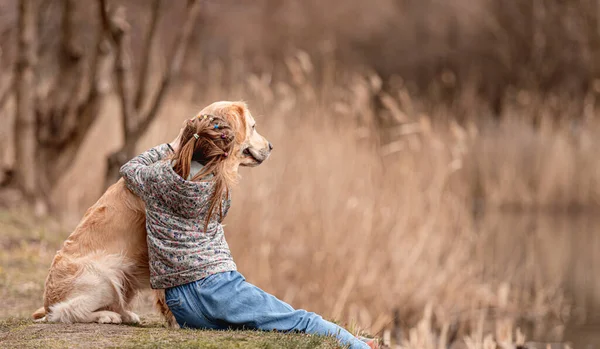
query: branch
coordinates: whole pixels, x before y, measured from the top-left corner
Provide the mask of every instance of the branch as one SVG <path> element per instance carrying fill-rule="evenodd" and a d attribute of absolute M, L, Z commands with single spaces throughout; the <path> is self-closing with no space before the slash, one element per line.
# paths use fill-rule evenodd
<path fill-rule="evenodd" d="M 98 17 L 100 20 L 100 28 L 97 33 L 95 52 L 92 58 L 90 66 L 90 79 L 89 77 L 90 84 L 87 95 L 83 104 L 87 105 L 100 94 L 100 85 L 98 79 L 98 72 L 102 57 L 107 56 L 108 49 L 105 46 L 105 38 L 110 29 L 106 9 L 106 5 L 104 0 L 99 0 L 97 4 L 98 8 Z"/>
<path fill-rule="evenodd" d="M 63 0 L 63 41 L 62 46 L 64 58 L 61 62 L 61 70 L 57 83 L 64 86 L 55 86 L 52 95 L 43 102 L 50 107 L 39 107 L 40 123 L 38 127 L 38 140 L 42 146 L 66 152 L 73 142 L 78 145 L 78 138 L 87 132 L 97 115 L 88 111 L 95 108 L 94 104 L 98 104 L 98 99 L 102 93 L 98 76 L 98 70 L 102 59 L 106 59 L 107 53 L 104 43 L 106 30 L 103 20 L 97 32 L 94 52 L 91 56 L 89 69 L 86 75 L 84 66 L 85 62 L 75 48 L 74 35 L 75 30 L 74 26 L 75 0 Z M 102 17 L 103 8 L 98 4 L 98 16 Z M 54 118 L 54 126 L 49 125 Z"/>
<path fill-rule="evenodd" d="M 107 0 L 98 0 L 98 10 L 99 10 L 98 14 L 101 22 L 101 26 L 104 30 L 109 31 L 110 29 L 110 21 L 108 13 L 108 7 L 106 1 Z"/>
<path fill-rule="evenodd" d="M 161 0 L 153 0 L 151 19 L 148 32 L 144 42 L 144 47 L 142 53 L 142 60 L 138 80 L 137 93 L 135 101 L 135 109 L 139 111 L 148 93 L 148 80 L 149 76 L 148 72 L 150 67 L 150 60 L 151 52 L 156 35 L 156 30 L 160 12 Z"/>
<path fill-rule="evenodd" d="M 95 47 L 95 51 L 91 60 L 88 79 L 89 83 L 87 94 L 83 102 L 78 105 L 77 112 L 79 122 L 69 135 L 69 138 L 83 138 L 79 135 L 86 133 L 96 117 L 99 106 L 99 99 L 105 92 L 102 87 L 101 76 L 99 76 L 99 69 L 108 57 L 109 51 L 105 46 L 106 34 L 108 34 L 110 29 L 110 23 L 109 23 L 105 0 L 99 0 L 97 4 L 97 14 L 100 19 L 100 27 L 97 32 Z"/>
<path fill-rule="evenodd" d="M 9 99 L 13 92 L 13 79 L 8 77 L 8 81 L 4 87 L 4 88 L 0 89 L 0 110 L 2 110 L 5 104 Z"/>
<path fill-rule="evenodd" d="M 131 122 L 134 120 L 135 112 L 131 94 L 133 86 L 133 82 L 131 68 L 131 64 L 129 52 L 130 47 L 129 26 L 126 21 L 123 7 L 119 7 L 109 19 L 110 23 L 110 31 L 116 51 L 115 67 L 115 71 L 117 82 L 117 90 L 121 106 L 121 111 L 122 115 L 121 120 L 124 133 L 124 139 L 128 140 L 131 130 Z"/>
<path fill-rule="evenodd" d="M 0 79 L 0 82 L 5 82 L 4 84 L 0 84 L 0 111 L 2 110 L 5 104 L 9 99 L 9 98 L 13 92 L 13 86 L 14 82 L 13 75 L 14 66 L 12 64 L 8 64 L 7 71 L 5 72 L 2 70 L 0 73 L 7 77 L 4 79 Z M 0 33 L 0 38 L 10 31 L 7 29 Z M 0 63 L 3 63 L 2 51 L 0 48 Z"/>
<path fill-rule="evenodd" d="M 192 32 L 201 8 L 201 3 L 197 0 L 191 0 L 188 6 L 186 19 L 184 24 L 175 41 L 175 48 L 169 60 L 169 66 L 162 79 L 157 92 L 148 109 L 138 121 L 134 130 L 133 137 L 136 140 L 145 132 L 156 116 L 161 103 L 172 80 L 180 71 L 188 48 Z"/>
<path fill-rule="evenodd" d="M 77 46 L 75 35 L 76 28 L 75 27 L 75 0 L 63 0 L 63 15 L 61 27 L 62 33 L 61 54 L 63 59 L 60 64 L 67 65 L 73 61 L 78 61 L 83 55 L 81 48 Z"/>
<path fill-rule="evenodd" d="M 51 144 L 60 152 L 60 158 L 58 162 L 65 164 L 70 163 L 75 156 L 88 131 L 95 120 L 100 110 L 101 98 L 105 91 L 100 80 L 99 72 L 99 68 L 103 66 L 109 55 L 109 51 L 105 46 L 105 37 L 109 30 L 106 22 L 103 18 L 106 14 L 103 0 L 99 0 L 97 4 L 98 17 L 101 18 L 100 27 L 97 32 L 95 47 L 95 51 L 91 60 L 88 81 L 89 85 L 86 96 L 82 102 L 78 104 L 75 114 L 77 117 L 77 122 L 68 131 L 60 144 Z M 61 168 L 57 164 L 56 168 Z"/>
<path fill-rule="evenodd" d="M 14 170 L 10 168 L 5 168 L 0 170 L 0 188 L 4 188 L 10 186 L 12 183 L 14 179 Z"/>
<path fill-rule="evenodd" d="M 56 134 L 55 138 L 57 143 L 63 143 L 69 141 L 67 137 L 71 130 L 76 127 L 79 120 L 77 113 L 77 109 L 82 101 L 80 92 L 84 86 L 85 80 L 90 78 L 84 72 L 84 66 L 85 62 L 82 50 L 77 44 L 75 34 L 76 30 L 75 23 L 75 0 L 63 0 L 63 12 L 61 54 L 62 58 L 60 62 L 61 71 L 57 83 L 54 88 L 55 93 L 51 102 L 54 104 L 50 111 L 56 113 L 53 116 L 54 121 L 53 130 Z"/>

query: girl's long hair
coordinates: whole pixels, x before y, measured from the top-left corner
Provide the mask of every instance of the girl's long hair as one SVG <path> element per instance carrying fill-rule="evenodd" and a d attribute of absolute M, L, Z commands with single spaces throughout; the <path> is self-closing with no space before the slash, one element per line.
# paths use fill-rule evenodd
<path fill-rule="evenodd" d="M 222 205 L 223 197 L 229 196 L 229 189 L 236 179 L 235 175 L 231 170 L 231 160 L 234 156 L 232 153 L 235 147 L 236 133 L 224 117 L 209 115 L 201 115 L 186 122 L 180 141 L 179 149 L 174 155 L 174 171 L 184 179 L 194 181 L 209 180 L 214 182 L 214 191 L 210 198 L 208 212 L 205 223 L 205 231 L 207 230 L 212 216 L 218 205 L 219 211 L 219 221 L 223 220 L 223 209 Z M 204 166 L 200 172 L 189 178 L 192 161 L 197 161 Z M 212 174 L 213 177 L 209 179 L 204 177 Z"/>

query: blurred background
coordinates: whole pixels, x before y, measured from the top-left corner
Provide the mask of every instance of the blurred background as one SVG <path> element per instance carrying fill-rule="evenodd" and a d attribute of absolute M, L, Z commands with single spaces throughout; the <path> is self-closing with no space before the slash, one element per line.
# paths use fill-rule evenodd
<path fill-rule="evenodd" d="M 148 0 L 0 0 L 0 295 L 7 307 L 0 314 L 27 316 L 41 304 L 44 277 L 54 254 L 85 212 L 116 179 L 118 166 L 143 150 L 176 137 L 181 122 L 215 100 L 246 100 L 256 119 L 259 131 L 275 145 L 270 160 L 256 169 L 241 169 L 242 179 L 235 192 L 226 230 L 237 266 L 249 280 L 294 306 L 308 309 L 412 348 L 485 347 L 526 342 L 569 343 L 576 347 L 600 347 L 600 157 L 600 0 L 496 0 L 332 0 L 180 1 Z M 149 310 L 147 297 L 140 297 L 140 308 Z"/>

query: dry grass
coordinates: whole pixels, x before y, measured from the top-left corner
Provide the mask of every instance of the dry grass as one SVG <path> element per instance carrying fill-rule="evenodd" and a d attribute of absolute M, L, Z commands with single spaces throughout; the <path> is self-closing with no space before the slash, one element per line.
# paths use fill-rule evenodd
<path fill-rule="evenodd" d="M 273 332 L 243 331 L 204 331 L 181 329 L 175 330 L 166 328 L 155 318 L 136 326 L 85 324 L 37 324 L 30 321 L 11 319 L 4 321 L 0 321 L 0 340 L 3 347 L 24 348 L 89 348 L 91 343 L 96 348 L 170 348 L 185 349 L 200 348 L 213 349 L 228 348 L 251 349 L 277 348 L 290 349 L 336 349 L 340 347 L 334 338 L 328 337 L 313 336 L 304 334 L 285 334 Z"/>
<path fill-rule="evenodd" d="M 533 340 L 562 340 L 567 321 L 598 321 L 600 310 L 600 281 L 590 276 L 599 274 L 600 227 L 594 215 L 600 203 L 600 126 L 598 122 L 598 2 L 583 0 L 565 2 L 517 1 L 511 4 L 495 1 L 304 1 L 260 1 L 247 5 L 225 2 L 207 2 L 198 34 L 184 73 L 188 78 L 172 94 L 138 151 L 173 138 L 181 121 L 214 100 L 246 98 L 257 117 L 261 131 L 276 146 L 272 159 L 257 169 L 244 170 L 225 229 L 239 267 L 249 280 L 297 307 L 307 308 L 377 334 L 386 333 L 406 348 L 445 347 L 456 332 L 455 342 L 470 348 L 490 348 L 517 342 L 517 327 Z M 88 207 L 102 194 L 106 155 L 118 148 L 121 137 L 118 104 L 114 98 L 107 101 L 75 164 L 55 190 L 54 199 L 66 229 L 51 228 L 54 222 L 30 222 L 13 211 L 0 214 L 0 262 L 0 296 L 8 302 L 11 315 L 27 316 L 39 303 L 44 276 L 53 252 Z M 44 16 L 41 55 L 50 61 L 43 74 L 53 72 L 59 17 L 49 12 Z M 171 5 L 162 24 L 158 51 L 166 51 L 182 8 Z M 146 2 L 118 1 L 129 7 L 133 37 L 139 37 L 148 11 Z M 0 129 L 0 166 L 12 162 L 11 118 L 6 117 Z M 8 1 L 1 25 L 7 38 L 14 24 L 16 1 Z M 14 43 L 8 39 L 0 42 L 5 62 L 14 61 Z M 387 78 L 354 68 L 356 62 L 366 64 Z M 324 55 L 316 57 L 289 48 L 296 45 Z M 392 327 L 395 310 L 399 314 L 401 334 Z M 147 312 L 147 301 L 139 305 Z"/>
<path fill-rule="evenodd" d="M 563 287 L 574 284 L 567 269 L 577 251 L 564 252 L 552 230 L 524 228 L 505 236 L 511 225 L 480 222 L 478 213 L 508 207 L 561 210 L 596 207 L 600 201 L 599 163 L 593 151 L 600 148 L 600 130 L 589 117 L 575 128 L 567 123 L 535 127 L 521 114 L 542 113 L 557 107 L 543 100 L 522 102 L 507 100 L 506 115 L 498 124 L 490 124 L 488 115 L 463 115 L 464 124 L 457 124 L 452 107 L 434 108 L 416 100 L 401 86 L 384 100 L 385 110 L 373 108 L 380 83 L 376 76 L 335 70 L 333 63 L 315 68 L 309 57 L 301 52 L 286 61 L 286 78 L 273 81 L 266 75 L 247 75 L 234 61 L 227 67 L 217 61 L 201 74 L 211 84 L 199 91 L 195 85 L 182 85 L 161 111 L 161 116 L 139 146 L 139 151 L 174 137 L 181 119 L 196 113 L 204 105 L 218 99 L 246 99 L 257 118 L 260 131 L 276 146 L 271 159 L 259 168 L 243 170 L 241 185 L 236 189 L 226 230 L 237 264 L 249 280 L 295 306 L 310 309 L 378 335 L 391 327 L 394 309 L 399 310 L 404 347 L 433 348 L 456 332 L 458 342 L 474 349 L 491 342 L 483 334 L 495 333 L 497 342 L 516 340 L 516 327 L 535 339 L 560 340 L 572 308 Z M 55 201 L 64 207 L 63 218 L 71 225 L 100 194 L 106 153 L 118 146 L 119 132 L 114 113 L 115 104 L 110 102 L 81 150 L 75 168 L 67 174 L 55 194 Z M 587 283 L 583 287 L 597 305 L 599 284 Z M 229 84 L 221 74 L 223 70 L 239 72 L 238 84 Z M 582 253 L 593 266 L 593 252 L 600 243 L 597 238 Z M 568 227 L 557 236 L 568 241 Z"/>

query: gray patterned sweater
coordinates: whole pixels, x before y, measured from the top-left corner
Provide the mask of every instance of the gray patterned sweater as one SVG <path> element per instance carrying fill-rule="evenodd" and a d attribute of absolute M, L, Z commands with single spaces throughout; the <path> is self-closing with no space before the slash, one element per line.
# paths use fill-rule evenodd
<path fill-rule="evenodd" d="M 204 228 L 209 206 L 208 202 L 215 186 L 209 177 L 206 181 L 194 182 L 185 180 L 174 172 L 171 162 L 165 159 L 171 151 L 169 146 L 165 144 L 151 149 L 134 158 L 120 168 L 120 174 L 124 178 L 128 188 L 142 199 L 146 206 L 146 218 L 147 240 L 149 251 L 150 275 L 151 288 L 162 289 L 180 285 L 195 281 L 216 273 L 237 270 L 225 238 L 218 211 L 214 213 L 205 232 Z M 230 206 L 230 199 L 226 198 L 222 203 L 224 218 Z"/>

